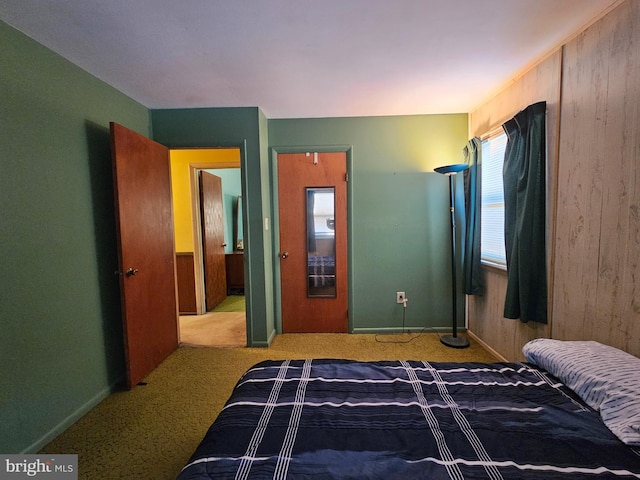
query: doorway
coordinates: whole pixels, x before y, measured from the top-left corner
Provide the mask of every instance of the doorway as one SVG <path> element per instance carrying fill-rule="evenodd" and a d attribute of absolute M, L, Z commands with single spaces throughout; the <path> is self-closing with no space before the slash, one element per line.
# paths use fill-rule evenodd
<path fill-rule="evenodd" d="M 244 288 L 229 289 L 224 278 L 222 300 L 219 305 L 207 307 L 206 257 L 203 250 L 202 206 L 200 177 L 213 175 L 221 179 L 223 203 L 222 219 L 224 234 L 222 256 L 236 260 L 236 269 L 244 274 L 242 227 L 241 177 L 239 148 L 216 148 L 212 149 L 171 149 L 170 154 L 171 161 L 178 275 L 179 317 L 179 343 L 203 346 L 247 346 Z M 193 271 L 181 274 L 181 262 Z"/>

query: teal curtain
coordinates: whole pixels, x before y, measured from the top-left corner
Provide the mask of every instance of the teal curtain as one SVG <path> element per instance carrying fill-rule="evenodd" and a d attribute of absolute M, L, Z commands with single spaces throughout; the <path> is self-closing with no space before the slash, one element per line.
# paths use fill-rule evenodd
<path fill-rule="evenodd" d="M 523 322 L 533 321 L 547 323 L 547 284 L 545 238 L 545 171 L 546 157 L 545 122 L 546 102 L 540 102 L 529 106 L 503 125 L 505 131 L 508 137 L 503 170 L 505 213 L 505 242 L 508 280 L 503 317 L 513 319 L 519 319 Z"/>
<path fill-rule="evenodd" d="M 470 295 L 483 295 L 484 287 L 481 269 L 480 231 L 481 219 L 481 157 L 482 147 L 481 140 L 476 137 L 469 141 L 463 150 L 466 164 L 470 167 L 464 173 L 465 221 L 465 238 L 463 244 L 463 271 L 464 293 Z"/>

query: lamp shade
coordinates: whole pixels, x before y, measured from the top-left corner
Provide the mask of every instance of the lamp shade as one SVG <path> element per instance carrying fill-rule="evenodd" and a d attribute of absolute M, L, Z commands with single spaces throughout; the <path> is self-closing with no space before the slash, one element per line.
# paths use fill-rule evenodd
<path fill-rule="evenodd" d="M 454 165 L 449 165 L 437 167 L 433 170 L 438 173 L 445 174 L 455 174 L 467 169 L 469 165 L 465 164 L 452 164 Z"/>

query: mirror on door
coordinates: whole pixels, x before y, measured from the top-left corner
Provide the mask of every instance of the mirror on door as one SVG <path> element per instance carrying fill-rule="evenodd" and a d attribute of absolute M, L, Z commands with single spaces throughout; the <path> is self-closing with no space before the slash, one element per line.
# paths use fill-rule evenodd
<path fill-rule="evenodd" d="M 307 253 L 307 291 L 308 297 L 336 297 L 335 258 L 335 187 L 306 187 Z"/>

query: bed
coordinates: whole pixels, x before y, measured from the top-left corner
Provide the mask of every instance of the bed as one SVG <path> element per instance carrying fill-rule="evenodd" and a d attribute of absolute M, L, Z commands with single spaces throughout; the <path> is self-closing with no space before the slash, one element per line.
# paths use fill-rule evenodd
<path fill-rule="evenodd" d="M 335 286 L 335 256 L 309 255 L 308 258 L 308 271 L 309 287 L 326 287 Z"/>
<path fill-rule="evenodd" d="M 552 340 L 533 341 L 525 346 L 527 363 L 437 363 L 425 361 L 393 361 L 363 362 L 327 359 L 267 361 L 255 365 L 242 376 L 225 406 L 182 471 L 178 479 L 270 478 L 313 479 L 601 479 L 640 478 L 640 359 L 606 346 L 603 358 L 596 342 L 556 342 Z M 613 370 L 622 374 L 614 378 L 602 374 Z"/>

